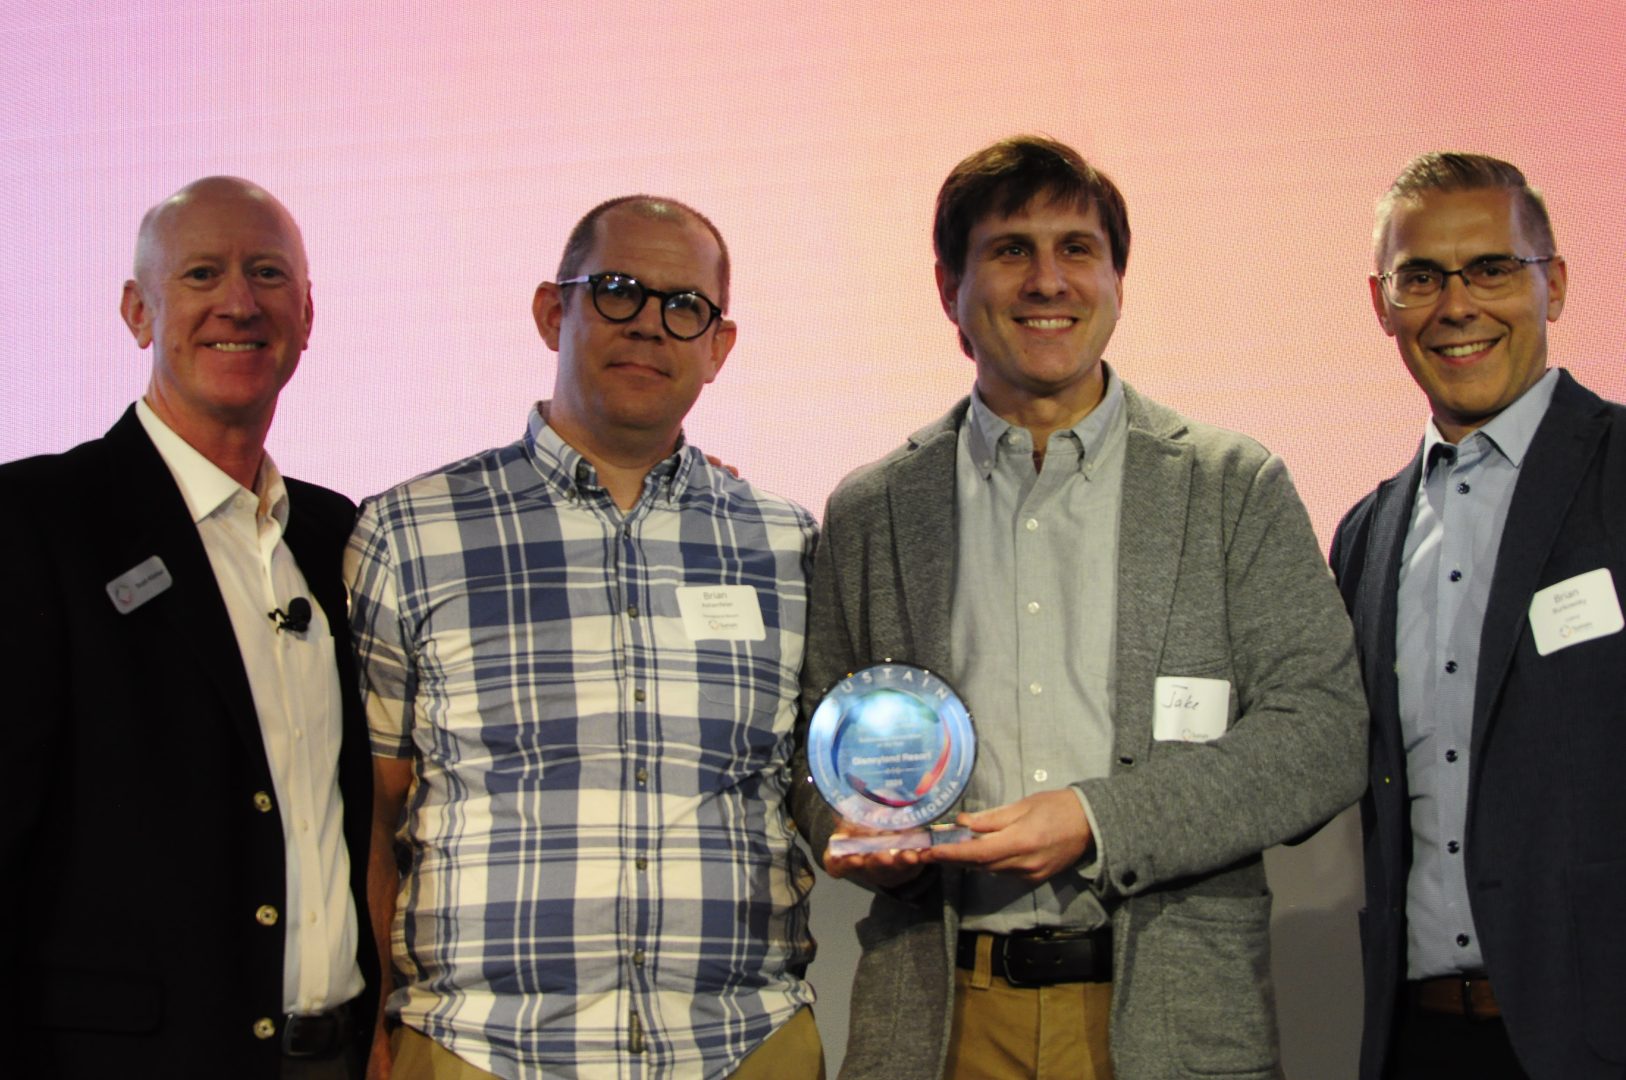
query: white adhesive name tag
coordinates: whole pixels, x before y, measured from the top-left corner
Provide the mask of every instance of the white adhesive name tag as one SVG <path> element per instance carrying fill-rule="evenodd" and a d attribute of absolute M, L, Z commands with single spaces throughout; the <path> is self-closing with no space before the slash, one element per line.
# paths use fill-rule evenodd
<path fill-rule="evenodd" d="M 1164 741 L 1207 742 L 1218 738 L 1226 732 L 1231 683 L 1222 679 L 1171 677 L 1158 677 L 1155 686 L 1154 721 L 1154 739 Z"/>
<path fill-rule="evenodd" d="M 681 586 L 675 589 L 685 631 L 691 640 L 761 641 L 766 637 L 756 588 L 750 586 Z"/>
<path fill-rule="evenodd" d="M 1529 617 L 1535 644 L 1539 654 L 1545 656 L 1564 648 L 1619 632 L 1626 626 L 1610 570 L 1604 567 L 1569 579 L 1535 593 L 1530 604 Z"/>
<path fill-rule="evenodd" d="M 130 570 L 108 582 L 105 588 L 117 611 L 121 614 L 128 614 L 172 586 L 173 580 L 159 556 L 153 555 Z"/>

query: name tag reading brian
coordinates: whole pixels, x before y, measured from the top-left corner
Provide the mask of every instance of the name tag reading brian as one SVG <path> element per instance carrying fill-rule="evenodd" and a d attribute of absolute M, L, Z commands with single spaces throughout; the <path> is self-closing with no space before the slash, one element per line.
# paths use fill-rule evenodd
<path fill-rule="evenodd" d="M 711 586 L 680 586 L 675 590 L 685 630 L 690 640 L 760 641 L 766 637 L 756 587 L 740 585 L 734 586 L 715 585 Z"/>
<path fill-rule="evenodd" d="M 1604 567 L 1571 578 L 1534 593 L 1529 610 L 1529 619 L 1538 654 L 1545 656 L 1564 648 L 1619 632 L 1626 626 L 1610 570 Z"/>
<path fill-rule="evenodd" d="M 1176 677 L 1158 677 L 1155 686 L 1154 723 L 1153 739 L 1165 741 L 1208 742 L 1218 738 L 1226 732 L 1231 683 L 1222 679 Z"/>

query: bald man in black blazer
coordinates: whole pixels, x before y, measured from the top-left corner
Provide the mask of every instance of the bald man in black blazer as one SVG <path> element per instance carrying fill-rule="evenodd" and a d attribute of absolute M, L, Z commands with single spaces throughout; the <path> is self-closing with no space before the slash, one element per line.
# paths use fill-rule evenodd
<path fill-rule="evenodd" d="M 5 936 L 7 1071 L 22 1077 L 354 1077 L 372 1020 L 375 961 L 364 912 L 371 773 L 347 633 L 340 560 L 355 510 L 343 495 L 279 476 L 262 449 L 278 396 L 306 346 L 311 310 L 303 246 L 291 217 L 273 197 L 246 181 L 212 177 L 189 186 L 147 214 L 121 311 L 141 347 L 154 347 L 149 391 L 105 436 L 65 453 L 0 465 L 0 588 L 9 606 L 0 639 L 0 671 L 11 698 L 7 813 L 0 815 L 0 855 L 9 880 L 0 897 Z M 258 543 L 269 585 L 304 603 L 255 604 L 253 573 L 231 562 L 233 520 L 249 529 L 248 567 Z"/>

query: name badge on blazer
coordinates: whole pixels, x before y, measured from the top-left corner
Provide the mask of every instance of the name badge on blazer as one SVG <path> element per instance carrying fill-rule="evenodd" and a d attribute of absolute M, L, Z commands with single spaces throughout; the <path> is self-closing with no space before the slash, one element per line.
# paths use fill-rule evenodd
<path fill-rule="evenodd" d="M 1619 632 L 1626 626 L 1610 570 L 1603 567 L 1566 580 L 1534 593 L 1529 610 L 1529 619 L 1538 654 L 1545 656 L 1564 648 Z"/>
<path fill-rule="evenodd" d="M 1225 679 L 1162 676 L 1156 679 L 1155 690 L 1153 737 L 1160 741 L 1206 742 L 1215 740 L 1226 732 L 1231 684 Z"/>
<path fill-rule="evenodd" d="M 128 614 L 163 592 L 173 585 L 173 579 L 159 556 L 154 555 L 107 583 L 105 588 L 116 610 L 121 614 Z"/>

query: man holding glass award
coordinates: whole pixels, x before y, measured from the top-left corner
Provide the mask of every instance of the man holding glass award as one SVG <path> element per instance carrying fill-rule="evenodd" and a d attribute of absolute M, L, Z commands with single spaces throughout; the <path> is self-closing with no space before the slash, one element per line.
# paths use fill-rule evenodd
<path fill-rule="evenodd" d="M 1022 136 L 995 144 L 958 165 L 939 192 L 934 233 L 940 299 L 977 371 L 974 394 L 886 458 L 847 477 L 831 498 L 814 560 L 795 816 L 828 871 L 875 889 L 853 994 L 852 1025 L 843 1075 L 901 1077 L 1119 1076 L 1136 1080 L 1210 1072 L 1266 1078 L 1280 1073 L 1268 955 L 1270 900 L 1260 852 L 1314 828 L 1358 797 L 1363 783 L 1366 719 L 1348 621 L 1283 463 L 1250 439 L 1191 422 L 1139 395 L 1101 361 L 1119 314 L 1130 233 L 1121 193 L 1067 145 Z M 907 816 L 963 783 L 963 798 L 943 815 L 968 837 L 947 842 Z"/>

